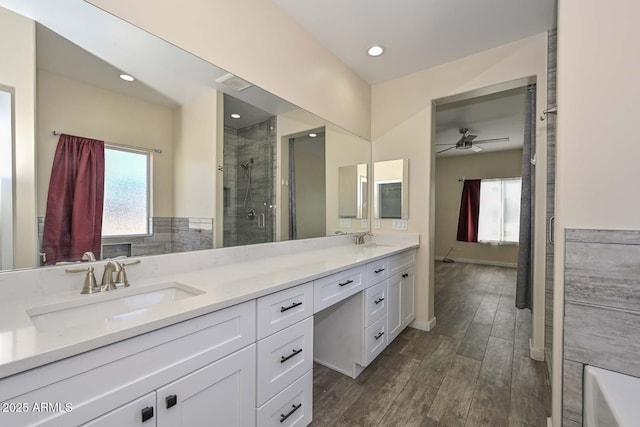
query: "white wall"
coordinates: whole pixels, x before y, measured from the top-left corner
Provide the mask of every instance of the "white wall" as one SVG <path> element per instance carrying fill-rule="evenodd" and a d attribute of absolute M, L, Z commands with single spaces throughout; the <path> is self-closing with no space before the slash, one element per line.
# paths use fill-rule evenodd
<path fill-rule="evenodd" d="M 538 116 L 546 106 L 547 38 L 546 32 L 537 35 L 390 81 L 372 86 L 372 145 L 374 161 L 410 158 L 410 193 L 408 231 L 421 234 L 422 245 L 418 252 L 417 312 L 416 326 L 425 327 L 434 319 L 434 299 L 433 270 L 435 215 L 433 209 L 435 194 L 435 171 L 431 143 L 435 133 L 433 106 L 435 100 L 533 76 L 537 79 Z M 543 123 L 538 121 L 536 130 L 538 159 L 536 183 L 538 190 L 536 205 L 536 259 L 541 261 L 534 266 L 534 280 L 537 286 L 534 295 L 536 307 L 544 307 L 544 236 L 546 160 L 546 130 Z M 542 349 L 544 345 L 544 308 L 534 314 L 534 345 Z M 383 230 L 390 231 L 390 221 L 382 221 Z"/>
<path fill-rule="evenodd" d="M 40 69 L 37 74 L 37 113 L 38 117 L 37 124 L 37 212 L 38 216 L 45 216 L 51 169 L 59 137 L 52 134 L 53 130 L 75 135 L 144 148 L 161 148 L 163 153 L 152 154 L 153 174 L 153 197 L 152 216 L 173 216 L 173 129 L 171 109 L 100 88 Z"/>
<path fill-rule="evenodd" d="M 518 245 L 495 245 L 457 241 L 457 230 L 463 182 L 458 181 L 464 177 L 470 179 L 510 178 L 522 175 L 522 149 L 505 151 L 482 153 L 460 156 L 450 156 L 437 158 L 436 167 L 435 256 L 444 257 L 451 247 L 455 250 L 448 256 L 458 260 L 462 259 L 497 265 L 517 266 Z"/>
<path fill-rule="evenodd" d="M 33 21 L 0 7 L 0 56 L 2 63 L 0 67 L 0 84 L 14 89 L 15 93 L 14 104 L 15 141 L 14 162 L 15 173 L 14 180 L 15 201 L 14 206 L 14 268 L 38 266 L 35 182 L 36 178 L 35 163 L 35 40 L 35 25 Z"/>
<path fill-rule="evenodd" d="M 370 113 L 371 99 L 370 86 L 360 78 L 281 9 L 270 1 L 258 0 L 231 1 L 225 0 L 214 0 L 193 2 L 176 7 L 176 2 L 171 0 L 89 0 L 94 4 L 244 79 L 262 88 L 359 135 L 369 138 L 371 127 Z"/>
<path fill-rule="evenodd" d="M 217 123 L 218 94 L 213 90 L 204 94 L 197 99 L 174 110 L 174 166 L 175 180 L 174 215 L 178 217 L 193 217 L 214 218 L 216 211 L 216 162 L 218 134 Z"/>
<path fill-rule="evenodd" d="M 562 334 L 564 271 L 564 228 L 624 229 L 639 230 L 640 200 L 637 196 L 638 166 L 640 151 L 637 123 L 640 112 L 640 86 L 637 79 L 640 74 L 640 56 L 636 54 L 640 31 L 637 21 L 640 14 L 640 3 L 636 1 L 616 0 L 605 2 L 570 0 L 559 1 L 558 21 L 558 128 L 556 190 L 556 233 L 554 285 L 554 318 L 553 367 L 562 367 Z M 560 426 L 561 414 L 561 369 L 554 369 L 553 382 L 553 423 Z"/>

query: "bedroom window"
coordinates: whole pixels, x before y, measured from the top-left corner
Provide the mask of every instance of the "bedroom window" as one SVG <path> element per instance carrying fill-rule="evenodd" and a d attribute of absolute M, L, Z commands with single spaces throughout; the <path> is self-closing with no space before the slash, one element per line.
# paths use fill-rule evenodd
<path fill-rule="evenodd" d="M 478 227 L 478 241 L 490 243 L 518 243 L 519 237 L 520 204 L 521 186 L 521 178 L 507 178 L 503 179 L 482 179 L 480 189 L 480 207 Z"/>
<path fill-rule="evenodd" d="M 141 235 L 149 235 L 150 195 L 150 154 L 146 153 L 126 150 L 105 146 L 105 181 L 102 236 L 107 237 Z"/>

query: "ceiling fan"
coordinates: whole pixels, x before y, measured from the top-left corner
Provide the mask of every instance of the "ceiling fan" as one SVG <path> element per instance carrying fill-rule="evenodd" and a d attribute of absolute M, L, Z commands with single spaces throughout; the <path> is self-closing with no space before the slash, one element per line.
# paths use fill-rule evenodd
<path fill-rule="evenodd" d="M 478 152 L 482 150 L 482 147 L 478 146 L 480 144 L 502 142 L 509 142 L 509 137 L 499 138 L 486 139 L 474 141 L 478 136 L 470 134 L 468 128 L 460 128 L 459 130 L 461 137 L 456 143 L 436 144 L 436 146 L 451 146 L 444 149 L 436 152 L 436 154 L 440 154 L 453 149 L 464 150 L 470 149 L 475 152 Z"/>

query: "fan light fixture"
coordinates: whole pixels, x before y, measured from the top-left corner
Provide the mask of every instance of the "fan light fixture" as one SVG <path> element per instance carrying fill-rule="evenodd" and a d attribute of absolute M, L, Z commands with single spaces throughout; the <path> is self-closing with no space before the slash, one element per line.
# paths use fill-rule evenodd
<path fill-rule="evenodd" d="M 378 45 L 373 45 L 375 46 L 371 46 L 368 50 L 368 55 L 374 57 L 380 56 L 384 51 L 384 48 Z"/>

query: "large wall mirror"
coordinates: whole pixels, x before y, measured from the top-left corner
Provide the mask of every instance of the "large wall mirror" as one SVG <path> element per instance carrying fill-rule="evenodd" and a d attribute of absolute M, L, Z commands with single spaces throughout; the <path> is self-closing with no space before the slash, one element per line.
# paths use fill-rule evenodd
<path fill-rule="evenodd" d="M 0 0 L 0 54 L 4 60 L 0 72 L 0 125 L 14 126 L 7 132 L 3 126 L 1 148 L 14 152 L 13 162 L 2 162 L 0 230 L 2 269 L 21 268 L 79 260 L 79 253 L 65 259 L 42 256 L 46 229 L 53 229 L 49 215 L 50 188 L 56 193 L 59 183 L 51 184 L 52 171 L 60 166 L 55 153 L 63 135 L 104 141 L 104 194 L 100 257 L 153 255 L 321 236 L 369 230 L 367 221 L 357 220 L 346 226 L 340 214 L 340 171 L 347 166 L 366 170 L 371 158 L 371 143 L 82 1 L 54 4 L 46 0 Z M 355 218 L 366 219 L 369 186 L 362 183 L 356 192 L 360 206 Z M 75 214 L 93 218 L 88 209 Z"/>

